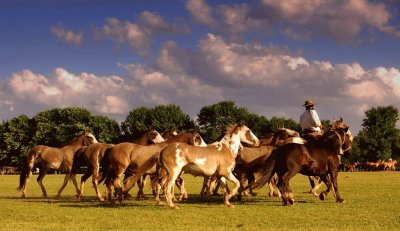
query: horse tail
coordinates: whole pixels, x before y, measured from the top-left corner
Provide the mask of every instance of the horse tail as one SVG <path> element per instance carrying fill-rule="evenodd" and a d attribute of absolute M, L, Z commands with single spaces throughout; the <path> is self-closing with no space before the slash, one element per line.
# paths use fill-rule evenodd
<path fill-rule="evenodd" d="M 277 153 L 276 155 L 276 150 L 274 150 L 271 154 L 265 161 L 265 168 L 263 171 L 253 184 L 248 185 L 245 189 L 245 190 L 249 188 L 253 189 L 257 189 L 262 187 L 270 181 L 270 180 L 273 176 L 275 172 L 275 165 Z"/>
<path fill-rule="evenodd" d="M 84 165 L 84 151 L 86 150 L 87 146 L 84 146 L 76 151 L 73 158 L 72 168 L 73 169 L 71 170 L 73 174 L 79 173 L 79 168 Z"/>
<path fill-rule="evenodd" d="M 99 180 L 98 182 L 99 184 L 105 180 L 108 176 L 110 172 L 110 162 L 109 158 L 112 146 L 111 146 L 106 149 L 102 158 L 100 162 L 101 175 Z"/>
<path fill-rule="evenodd" d="M 143 163 L 135 172 L 135 174 L 126 179 L 127 184 L 124 190 L 124 192 L 128 192 L 133 186 L 136 181 L 144 174 L 150 169 L 156 165 L 159 161 L 159 157 L 160 157 L 159 153 L 156 155 L 154 155 Z"/>
<path fill-rule="evenodd" d="M 31 149 L 28 153 L 26 159 L 23 163 L 21 167 L 20 177 L 19 181 L 19 185 L 17 189 L 19 191 L 20 191 L 25 188 L 27 182 L 26 178 L 27 179 L 30 173 L 31 172 L 33 171 L 35 158 L 36 158 L 36 151 L 33 149 Z"/>

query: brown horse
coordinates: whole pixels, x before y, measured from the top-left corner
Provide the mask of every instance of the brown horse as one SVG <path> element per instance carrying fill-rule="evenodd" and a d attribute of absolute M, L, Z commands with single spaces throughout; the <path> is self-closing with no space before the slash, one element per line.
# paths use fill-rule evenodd
<path fill-rule="evenodd" d="M 99 201 L 104 201 L 104 199 L 99 191 L 98 186 L 99 178 L 100 164 L 104 156 L 105 151 L 114 144 L 95 143 L 88 146 L 89 147 L 84 147 L 77 151 L 77 153 L 74 159 L 73 166 L 74 171 L 81 166 L 87 166 L 86 172 L 82 175 L 81 180 L 80 191 L 75 199 L 80 200 L 83 196 L 84 186 L 87 179 L 92 175 L 92 183 Z"/>
<path fill-rule="evenodd" d="M 104 156 L 105 151 L 114 144 L 96 143 L 86 147 L 84 147 L 77 151 L 77 153 L 74 159 L 74 164 L 73 168 L 74 170 L 82 166 L 87 166 L 87 169 L 81 178 L 81 183 L 80 192 L 77 196 L 76 200 L 81 200 L 83 195 L 84 185 L 87 179 L 92 175 L 92 182 L 97 196 L 100 202 L 105 200 L 101 195 L 98 189 L 98 182 L 104 180 L 99 173 L 102 160 Z M 136 139 L 130 140 L 133 142 L 137 142 L 137 144 L 147 145 L 157 143 L 165 141 L 161 136 L 155 129 L 152 129 L 142 132 L 140 138 L 138 135 Z"/>
<path fill-rule="evenodd" d="M 106 155 L 107 155 L 108 163 L 106 184 L 108 193 L 107 197 L 111 202 L 111 186 L 114 186 L 115 191 L 118 196 L 118 200 L 122 202 L 122 196 L 126 194 L 134 185 L 135 182 L 144 174 L 152 174 L 156 171 L 155 164 L 157 163 L 160 151 L 171 143 L 176 142 L 183 142 L 192 145 L 207 146 L 197 131 L 192 131 L 194 132 L 181 133 L 163 142 L 153 145 L 145 146 L 129 143 L 121 143 L 114 146 L 107 150 Z M 129 177 L 124 182 L 124 189 L 123 191 L 120 182 L 120 176 L 128 170 L 129 170 Z M 139 192 L 138 195 L 139 196 L 143 192 Z"/>
<path fill-rule="evenodd" d="M 219 143 L 211 146 L 203 147 L 195 147 L 181 143 L 172 143 L 162 150 L 160 154 L 160 161 L 161 167 L 167 172 L 167 178 L 164 185 L 164 190 L 169 208 L 177 208 L 173 203 L 173 193 L 172 189 L 178 176 L 183 172 L 198 176 L 210 177 L 213 176 L 220 176 L 224 187 L 226 184 L 226 179 L 234 182 L 235 186 L 231 192 L 226 194 L 224 198 L 225 204 L 231 207 L 234 206 L 230 204 L 229 200 L 237 191 L 240 185 L 240 183 L 232 172 L 235 165 L 235 160 L 242 142 L 258 146 L 259 142 L 258 138 L 252 133 L 250 129 L 243 124 L 238 124 L 228 128 L 224 137 Z"/>
<path fill-rule="evenodd" d="M 61 193 L 71 178 L 79 195 L 80 191 L 77 184 L 76 179 L 72 172 L 73 159 L 77 150 L 84 146 L 87 146 L 93 143 L 97 143 L 96 138 L 88 132 L 84 132 L 79 134 L 67 144 L 59 148 L 57 148 L 41 145 L 36 146 L 29 151 L 20 175 L 20 181 L 18 189 L 22 192 L 21 198 L 26 197 L 26 191 L 27 183 L 36 167 L 39 167 L 39 175 L 37 180 L 42 190 L 44 197 L 47 197 L 47 193 L 42 181 L 49 169 L 54 170 L 66 170 L 64 182 L 58 192 L 57 197 L 60 197 Z"/>
<path fill-rule="evenodd" d="M 266 184 L 276 171 L 278 178 L 278 187 L 282 195 L 283 205 L 292 205 L 294 202 L 294 197 L 289 184 L 290 179 L 298 173 L 309 176 L 320 176 L 327 186 L 327 190 L 320 194 L 320 199 L 323 201 L 331 189 L 331 184 L 333 184 L 333 190 L 337 202 L 343 202 L 338 190 L 337 178 L 338 174 L 339 160 L 338 154 L 351 147 L 353 137 L 352 136 L 347 125 L 341 120 L 335 122 L 329 131 L 324 133 L 321 137 L 315 140 L 310 139 L 307 143 L 303 144 L 289 143 L 279 147 L 273 151 L 267 162 L 264 172 L 260 178 L 250 187 L 254 188 L 258 188 Z"/>
<path fill-rule="evenodd" d="M 235 176 L 238 178 L 241 183 L 241 188 L 239 191 L 238 198 L 240 201 L 242 192 L 244 188 L 243 185 L 247 178 L 249 184 L 253 183 L 255 179 L 254 174 L 262 172 L 265 166 L 265 162 L 268 158 L 274 149 L 282 145 L 286 142 L 293 142 L 294 138 L 291 137 L 300 137 L 299 133 L 289 129 L 281 128 L 277 129 L 272 138 L 267 145 L 262 146 L 258 147 L 244 147 L 239 153 L 236 160 L 236 165 L 234 171 Z M 273 182 L 269 182 L 270 189 L 269 196 L 274 196 L 274 191 L 277 191 L 278 196 L 280 195 L 279 191 L 274 189 L 275 183 Z M 251 190 L 250 192 L 251 195 L 255 195 Z M 303 142 L 301 139 L 297 142 Z"/>
<path fill-rule="evenodd" d="M 142 145 L 148 145 L 161 142 L 165 140 L 155 129 L 148 129 L 150 130 L 146 130 L 133 135 L 131 135 L 120 138 L 120 142 L 118 143 L 124 142 L 128 142 L 137 144 Z"/>
<path fill-rule="evenodd" d="M 177 135 L 178 134 L 175 128 L 171 128 L 173 129 L 167 130 L 165 131 L 160 133 L 161 135 L 164 139 L 168 139 L 172 137 Z"/>

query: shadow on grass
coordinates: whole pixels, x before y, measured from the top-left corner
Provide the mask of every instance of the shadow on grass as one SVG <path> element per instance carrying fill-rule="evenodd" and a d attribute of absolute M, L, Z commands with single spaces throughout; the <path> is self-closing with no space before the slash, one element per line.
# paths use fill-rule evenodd
<path fill-rule="evenodd" d="M 160 198 L 163 204 L 157 204 L 153 196 L 151 195 L 146 195 L 147 197 L 143 199 L 137 200 L 135 198 L 124 200 L 121 203 L 114 199 L 113 202 L 99 202 L 96 196 L 84 196 L 81 201 L 77 201 L 73 196 L 63 196 L 59 198 L 53 197 L 49 197 L 45 198 L 41 197 L 29 197 L 23 198 L 15 196 L 16 197 L 0 197 L 0 199 L 11 200 L 20 200 L 27 203 L 36 203 L 59 204 L 60 207 L 83 208 L 113 208 L 136 207 L 158 208 L 163 207 L 167 208 L 167 205 L 164 194 Z M 272 207 L 278 207 L 282 206 L 282 199 L 275 197 L 269 197 L 260 195 L 258 196 L 253 196 L 249 197 L 243 196 L 241 202 L 235 197 L 230 199 L 231 204 L 249 206 L 262 204 L 263 206 Z M 181 206 L 186 205 L 202 207 L 206 205 L 218 206 L 224 204 L 223 195 L 213 196 L 207 199 L 201 198 L 199 194 L 189 194 L 187 199 L 180 202 L 174 202 L 176 205 Z M 302 197 L 297 200 L 295 198 L 295 204 L 314 204 L 320 201 L 318 199 L 313 197 L 307 198 Z M 325 203 L 329 203 L 329 201 L 325 201 Z"/>

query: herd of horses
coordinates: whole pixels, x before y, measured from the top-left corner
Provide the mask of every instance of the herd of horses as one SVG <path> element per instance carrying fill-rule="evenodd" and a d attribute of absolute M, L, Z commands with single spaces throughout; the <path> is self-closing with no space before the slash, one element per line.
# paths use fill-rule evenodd
<path fill-rule="evenodd" d="M 99 201 L 121 201 L 130 197 L 129 192 L 134 185 L 138 184 L 137 198 L 145 197 L 143 190 L 146 180 L 150 178 L 153 191 L 157 203 L 161 203 L 160 196 L 162 190 L 169 208 L 178 208 L 173 202 L 182 200 L 187 198 L 187 193 L 182 175 L 184 173 L 204 177 L 200 196 L 206 199 L 219 190 L 224 192 L 223 201 L 229 207 L 234 207 L 230 202 L 231 198 L 237 194 L 237 199 L 241 199 L 242 194 L 255 194 L 252 189 L 263 187 L 267 182 L 270 188 L 269 196 L 281 196 L 284 205 L 292 205 L 294 201 L 294 196 L 289 184 L 290 179 L 298 173 L 311 177 L 316 177 L 321 183 L 325 183 L 328 188 L 319 195 L 322 201 L 332 189 L 337 202 L 342 202 L 337 182 L 341 154 L 346 153 L 350 150 L 353 138 L 348 126 L 340 119 L 334 121 L 324 133 L 318 136 L 306 136 L 300 137 L 299 133 L 285 128 L 279 128 L 269 137 L 258 139 L 248 127 L 242 123 L 235 124 L 227 127 L 217 142 L 206 144 L 198 131 L 194 130 L 178 133 L 174 131 L 160 134 L 154 129 L 143 132 L 137 139 L 115 144 L 99 143 L 93 135 L 88 132 L 82 132 L 78 134 L 67 144 L 59 148 L 50 147 L 42 145 L 36 146 L 29 151 L 21 171 L 18 189 L 24 199 L 26 195 L 27 183 L 35 169 L 39 168 L 39 175 L 37 180 L 43 192 L 43 196 L 47 198 L 47 193 L 43 183 L 43 179 L 48 170 L 58 170 L 63 169 L 66 173 L 64 181 L 56 196 L 59 197 L 70 179 L 76 188 L 76 200 L 82 200 L 85 182 L 92 176 L 92 183 Z M 75 176 L 78 169 L 86 165 L 86 170 L 82 176 L 79 187 Z M 98 185 L 104 181 L 106 186 L 106 194 L 104 198 L 99 191 Z M 181 194 L 176 198 L 174 190 L 176 185 Z M 227 180 L 233 183 L 233 189 L 228 189 Z"/>

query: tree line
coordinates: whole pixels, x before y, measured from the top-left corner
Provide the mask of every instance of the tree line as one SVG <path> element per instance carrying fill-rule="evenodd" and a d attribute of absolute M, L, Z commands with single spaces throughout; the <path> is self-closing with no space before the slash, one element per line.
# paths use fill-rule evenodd
<path fill-rule="evenodd" d="M 153 128 L 160 132 L 172 129 L 179 131 L 197 129 L 207 143 L 216 141 L 225 127 L 227 125 L 243 121 L 260 138 L 269 133 L 273 133 L 277 128 L 284 127 L 301 132 L 301 128 L 297 121 L 281 117 L 273 117 L 268 119 L 264 116 L 249 112 L 245 107 L 237 107 L 233 101 L 223 101 L 215 104 L 204 106 L 198 114 L 196 120 L 191 119 L 189 115 L 185 114 L 180 107 L 174 104 L 156 106 L 152 108 L 144 107 L 135 108 L 129 112 L 125 120 L 120 123 L 106 116 L 94 115 L 88 110 L 84 108 L 56 108 L 40 112 L 31 118 L 24 114 L 3 122 L 0 126 L 0 166 L 19 166 L 25 158 L 27 151 L 37 145 L 46 145 L 54 147 L 58 147 L 66 143 L 74 137 L 77 132 L 87 130 L 96 136 L 99 142 L 108 143 L 117 143 L 131 138 L 143 131 Z M 400 158 L 400 130 L 396 128 L 396 124 L 399 119 L 399 113 L 396 107 L 390 105 L 370 109 L 365 112 L 365 118 L 362 123 L 363 128 L 355 137 L 351 154 L 344 157 L 344 161 L 375 161 L 381 159 Z M 321 120 L 325 127 L 329 127 L 329 120 Z"/>

